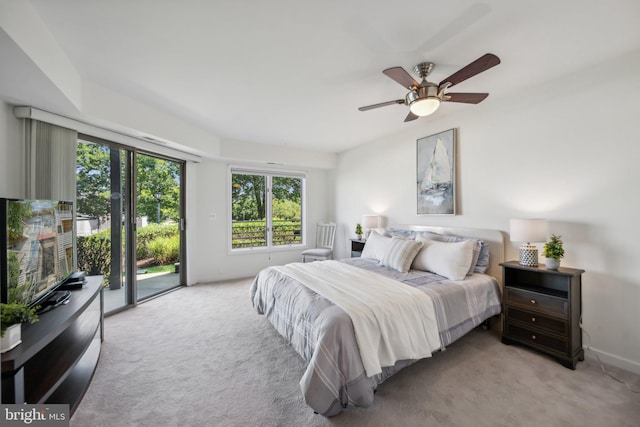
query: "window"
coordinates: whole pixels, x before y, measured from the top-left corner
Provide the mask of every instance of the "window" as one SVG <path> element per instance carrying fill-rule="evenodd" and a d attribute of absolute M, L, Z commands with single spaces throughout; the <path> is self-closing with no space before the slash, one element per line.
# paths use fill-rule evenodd
<path fill-rule="evenodd" d="M 231 250 L 289 247 L 304 244 L 302 229 L 304 208 L 303 199 L 305 178 L 302 174 L 249 170 L 230 168 L 231 196 Z"/>

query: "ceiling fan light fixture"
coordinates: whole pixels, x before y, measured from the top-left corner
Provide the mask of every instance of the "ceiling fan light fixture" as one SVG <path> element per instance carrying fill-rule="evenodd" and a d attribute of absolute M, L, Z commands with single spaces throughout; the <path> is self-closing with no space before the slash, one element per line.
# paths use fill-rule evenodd
<path fill-rule="evenodd" d="M 437 97 L 429 97 L 425 98 L 417 99 L 410 104 L 410 111 L 414 114 L 418 116 L 427 116 L 435 112 L 439 107 L 440 103 L 440 99 Z"/>
<path fill-rule="evenodd" d="M 406 103 L 409 107 L 412 113 L 417 116 L 426 116 L 435 112 L 439 107 L 442 98 L 438 94 L 438 87 L 434 84 L 424 81 L 423 82 L 423 86 L 409 92 L 406 97 Z"/>
<path fill-rule="evenodd" d="M 499 64 L 500 60 L 496 55 L 487 53 L 446 78 L 438 84 L 428 81 L 427 78 L 434 67 L 434 63 L 424 62 L 416 65 L 413 70 L 418 77 L 422 79 L 419 84 L 403 67 L 392 67 L 384 70 L 383 74 L 409 90 L 404 99 L 398 99 L 358 108 L 361 112 L 389 105 L 402 104 L 409 107 L 411 112 L 405 117 L 405 122 L 412 121 L 418 118 L 432 114 L 439 108 L 440 103 L 448 101 L 458 103 L 477 104 L 485 99 L 490 94 L 486 93 L 446 93 L 449 88 L 462 82 Z"/>

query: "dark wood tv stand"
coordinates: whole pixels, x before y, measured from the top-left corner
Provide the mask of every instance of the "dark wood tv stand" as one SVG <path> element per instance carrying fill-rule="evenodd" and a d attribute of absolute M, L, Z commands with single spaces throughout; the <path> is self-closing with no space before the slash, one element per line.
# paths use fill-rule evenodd
<path fill-rule="evenodd" d="M 55 404 L 69 404 L 71 414 L 75 411 L 89 385 L 99 359 L 103 335 L 103 299 L 102 288 L 103 276 L 88 276 L 84 288 L 73 291 L 69 302 L 40 315 L 38 323 L 22 325 L 22 343 L 12 350 L 3 354 L 1 358 L 2 392 L 2 403 Z"/>

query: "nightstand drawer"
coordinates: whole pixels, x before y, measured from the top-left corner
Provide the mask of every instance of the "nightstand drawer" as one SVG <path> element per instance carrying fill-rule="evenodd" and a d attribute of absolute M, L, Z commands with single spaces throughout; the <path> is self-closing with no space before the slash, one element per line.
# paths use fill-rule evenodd
<path fill-rule="evenodd" d="M 568 303 L 566 299 L 551 296 L 539 293 L 511 287 L 505 287 L 505 300 L 506 304 L 512 304 L 526 307 L 529 309 L 547 313 L 565 318 L 567 315 L 567 305 Z"/>
<path fill-rule="evenodd" d="M 507 305 L 506 311 L 506 315 L 510 321 L 517 321 L 532 327 L 545 329 L 559 334 L 566 335 L 568 331 L 567 328 L 567 322 L 564 320 L 560 320 L 548 317 L 535 312 L 521 310 Z"/>
<path fill-rule="evenodd" d="M 558 338 L 536 331 L 529 330 L 525 328 L 508 324 L 506 333 L 509 337 L 523 342 L 529 345 L 543 347 L 547 349 L 565 354 L 568 352 L 568 341 L 563 339 Z"/>

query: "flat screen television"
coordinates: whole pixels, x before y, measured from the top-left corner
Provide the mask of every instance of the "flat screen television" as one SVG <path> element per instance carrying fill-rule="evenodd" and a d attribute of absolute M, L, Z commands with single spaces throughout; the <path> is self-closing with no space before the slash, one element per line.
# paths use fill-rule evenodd
<path fill-rule="evenodd" d="M 23 302 L 32 307 L 40 306 L 47 303 L 59 286 L 73 273 L 74 249 L 73 203 L 66 201 L 11 199 L 0 198 L 0 253 L 1 283 L 0 302 Z"/>

